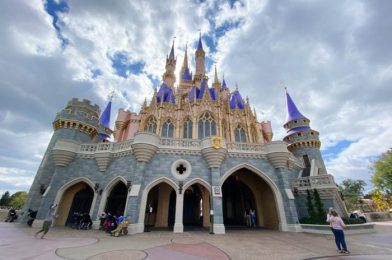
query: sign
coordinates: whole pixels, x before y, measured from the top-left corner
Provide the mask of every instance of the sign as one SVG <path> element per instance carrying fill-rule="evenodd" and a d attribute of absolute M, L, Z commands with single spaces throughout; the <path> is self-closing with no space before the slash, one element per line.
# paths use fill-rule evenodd
<path fill-rule="evenodd" d="M 212 186 L 213 192 L 213 196 L 216 197 L 221 197 L 222 195 L 221 190 L 221 186 Z"/>

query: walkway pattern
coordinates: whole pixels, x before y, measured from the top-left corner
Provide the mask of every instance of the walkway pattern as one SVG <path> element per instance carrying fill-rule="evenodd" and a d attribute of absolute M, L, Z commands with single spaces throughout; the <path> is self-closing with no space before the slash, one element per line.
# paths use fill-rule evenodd
<path fill-rule="evenodd" d="M 271 231 L 267 230 L 232 231 L 224 235 L 210 235 L 206 232 L 187 232 L 178 234 L 159 231 L 115 238 L 100 231 L 91 230 L 89 231 L 58 228 L 51 229 L 45 239 L 34 238 L 34 234 L 37 230 L 23 225 L 11 223 L 0 223 L 0 259 L 76 259 L 108 260 L 125 259 L 174 259 L 187 259 L 191 260 L 206 259 L 392 259 L 392 226 L 378 226 L 378 232 L 373 234 L 353 235 L 347 236 L 348 245 L 352 254 L 348 257 L 337 254 L 332 236 Z"/>

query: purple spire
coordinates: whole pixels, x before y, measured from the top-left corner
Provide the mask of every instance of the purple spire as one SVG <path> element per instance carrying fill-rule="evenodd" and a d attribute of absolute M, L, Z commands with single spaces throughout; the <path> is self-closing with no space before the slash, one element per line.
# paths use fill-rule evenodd
<path fill-rule="evenodd" d="M 184 70 L 182 77 L 183 80 L 192 80 L 192 77 L 189 71 L 188 67 L 187 66 Z"/>
<path fill-rule="evenodd" d="M 197 50 L 203 50 L 202 42 L 201 37 L 201 33 L 200 33 L 198 45 Z"/>
<path fill-rule="evenodd" d="M 233 92 L 230 99 L 230 109 L 244 109 L 244 101 L 241 96 L 238 90 L 237 90 Z"/>
<path fill-rule="evenodd" d="M 172 88 L 169 87 L 166 83 L 162 83 L 159 90 L 157 94 L 157 103 L 162 103 L 160 102 L 167 103 L 175 103 L 175 99 L 174 94 Z"/>
<path fill-rule="evenodd" d="M 208 90 L 207 82 L 204 78 L 201 83 L 200 88 L 199 95 L 198 93 L 197 99 L 202 99 L 204 95 L 204 93 L 206 90 L 206 89 Z"/>
<path fill-rule="evenodd" d="M 188 95 L 188 98 L 190 102 L 196 101 L 195 100 L 199 94 L 199 90 L 200 89 L 196 88 L 197 87 L 193 85 Z"/>
<path fill-rule="evenodd" d="M 173 39 L 172 47 L 169 55 L 169 59 L 175 60 L 174 59 L 174 41 Z"/>
<path fill-rule="evenodd" d="M 222 84 L 222 89 L 227 89 L 228 88 L 226 84 L 225 80 L 223 77 Z"/>
<path fill-rule="evenodd" d="M 110 123 L 111 105 L 111 100 L 110 100 L 100 117 L 99 120 L 99 124 L 104 127 L 109 129 L 110 127 Z"/>
<path fill-rule="evenodd" d="M 286 92 L 287 109 L 287 113 L 286 122 L 287 123 L 293 120 L 304 118 L 307 118 L 301 114 L 294 103 L 287 91 Z"/>

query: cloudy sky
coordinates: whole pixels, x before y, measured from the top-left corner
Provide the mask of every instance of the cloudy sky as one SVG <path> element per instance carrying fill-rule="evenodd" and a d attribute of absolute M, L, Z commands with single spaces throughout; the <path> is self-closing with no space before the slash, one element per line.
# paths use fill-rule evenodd
<path fill-rule="evenodd" d="M 73 97 L 87 98 L 103 107 L 111 91 L 115 91 L 112 118 L 119 107 L 138 112 L 145 97 L 149 99 L 164 71 L 165 58 L 175 37 L 175 47 L 179 69 L 186 43 L 194 65 L 193 56 L 200 29 L 207 58 L 208 74 L 212 75 L 213 65 L 217 65 L 220 77 L 224 74 L 229 87 L 234 88 L 237 82 L 243 97 L 249 96 L 252 105 L 256 108 L 259 120 L 271 120 L 275 134 L 274 139 L 279 141 L 285 134 L 282 127 L 286 116 L 284 88 L 278 83 L 283 80 L 301 112 L 310 119 L 312 128 L 320 132 L 322 151 L 329 173 L 334 175 L 339 184 L 345 178 L 362 179 L 369 182 L 370 176 L 369 165 L 379 155 L 391 147 L 392 133 L 392 50 L 392 1 L 319 1 L 315 0 L 279 1 L 275 0 L 223 1 L 164 1 L 48 0 L 2 0 L 0 6 L 0 193 L 6 191 L 28 190 L 52 134 L 51 124 L 57 112 Z"/>

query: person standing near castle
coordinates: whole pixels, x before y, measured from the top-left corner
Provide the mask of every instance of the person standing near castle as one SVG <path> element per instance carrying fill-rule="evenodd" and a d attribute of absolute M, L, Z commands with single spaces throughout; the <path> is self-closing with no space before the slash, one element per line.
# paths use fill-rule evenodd
<path fill-rule="evenodd" d="M 50 207 L 45 219 L 43 225 L 42 229 L 40 231 L 36 232 L 35 237 L 37 237 L 39 233 L 44 232 L 42 236 L 41 235 L 41 239 L 44 239 L 45 234 L 46 235 L 50 228 L 53 222 L 56 217 L 56 214 L 57 204 L 52 204 Z"/>
<path fill-rule="evenodd" d="M 335 242 L 337 246 L 338 250 L 339 253 L 343 253 L 347 254 L 351 253 L 347 250 L 347 247 L 343 230 L 345 228 L 347 228 L 343 221 L 338 215 L 335 209 L 331 209 L 329 214 L 328 215 L 327 222 L 329 222 L 331 226 L 332 231 L 335 237 Z"/>
<path fill-rule="evenodd" d="M 251 227 L 255 227 L 256 225 L 256 216 L 255 209 L 253 209 L 251 208 L 249 213 L 250 217 L 250 225 Z"/>

